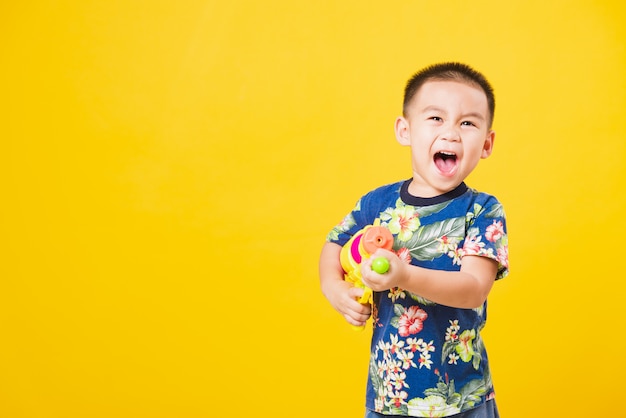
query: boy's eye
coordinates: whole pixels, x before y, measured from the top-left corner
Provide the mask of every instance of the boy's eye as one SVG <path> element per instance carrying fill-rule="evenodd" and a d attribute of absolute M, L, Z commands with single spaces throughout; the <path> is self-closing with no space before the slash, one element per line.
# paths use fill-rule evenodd
<path fill-rule="evenodd" d="M 465 121 L 461 123 L 461 125 L 466 126 L 474 126 L 474 123 L 473 123 L 469 121 Z"/>
<path fill-rule="evenodd" d="M 436 121 L 442 121 L 442 118 L 437 116 L 431 116 L 430 119 Z"/>

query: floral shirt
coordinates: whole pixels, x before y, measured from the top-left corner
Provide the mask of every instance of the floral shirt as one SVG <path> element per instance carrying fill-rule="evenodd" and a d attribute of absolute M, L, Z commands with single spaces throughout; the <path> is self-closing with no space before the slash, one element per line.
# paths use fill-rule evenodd
<path fill-rule="evenodd" d="M 495 396 L 486 351 L 479 331 L 485 326 L 487 302 L 477 309 L 462 309 L 441 305 L 399 288 L 374 293 L 372 321 L 373 327 L 366 407 L 383 414 L 428 417 L 444 417 L 475 408 Z M 376 222 L 390 230 L 394 238 L 393 250 L 402 259 L 412 264 L 431 269 L 459 271 L 464 255 L 488 257 L 498 262 L 497 280 L 508 275 L 508 242 L 503 208 L 496 198 L 469 188 L 463 183 L 451 192 L 431 198 L 419 198 L 408 193 L 408 180 L 381 187 L 363 196 L 352 211 L 329 233 L 327 240 L 343 246 L 361 229 Z"/>

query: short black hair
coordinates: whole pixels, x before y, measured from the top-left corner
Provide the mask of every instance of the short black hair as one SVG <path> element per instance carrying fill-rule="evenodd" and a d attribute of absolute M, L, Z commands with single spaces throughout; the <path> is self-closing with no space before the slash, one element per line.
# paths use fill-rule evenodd
<path fill-rule="evenodd" d="M 457 62 L 446 62 L 431 65 L 419 71 L 412 76 L 407 83 L 405 88 L 403 106 L 403 112 L 406 117 L 408 107 L 411 101 L 423 84 L 429 81 L 457 81 L 472 85 L 481 88 L 484 92 L 486 96 L 488 104 L 489 116 L 489 126 L 493 123 L 495 108 L 495 98 L 492 86 L 483 74 L 477 71 L 468 65 Z"/>

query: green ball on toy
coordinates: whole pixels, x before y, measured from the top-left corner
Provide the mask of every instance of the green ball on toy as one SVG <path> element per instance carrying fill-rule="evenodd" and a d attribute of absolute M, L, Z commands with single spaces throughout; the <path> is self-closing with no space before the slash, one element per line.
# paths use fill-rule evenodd
<path fill-rule="evenodd" d="M 390 264 L 388 259 L 384 257 L 376 257 L 372 262 L 372 270 L 380 274 L 384 274 L 385 273 L 389 270 Z"/>

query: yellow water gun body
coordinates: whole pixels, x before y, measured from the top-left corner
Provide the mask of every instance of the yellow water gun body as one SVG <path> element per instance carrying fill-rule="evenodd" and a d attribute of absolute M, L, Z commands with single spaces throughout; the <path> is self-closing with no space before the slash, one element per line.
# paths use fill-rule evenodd
<path fill-rule="evenodd" d="M 372 290 L 363 283 L 360 268 L 361 262 L 369 257 L 379 248 L 391 250 L 393 246 L 393 236 L 388 229 L 379 225 L 378 218 L 373 225 L 369 225 L 355 233 L 349 241 L 342 247 L 340 255 L 340 260 L 344 273 L 344 279 L 358 287 L 364 289 L 364 293 L 357 301 L 363 304 L 372 303 Z M 353 327 L 361 330 L 365 327 Z M 384 273 L 384 269 L 377 272 Z"/>

